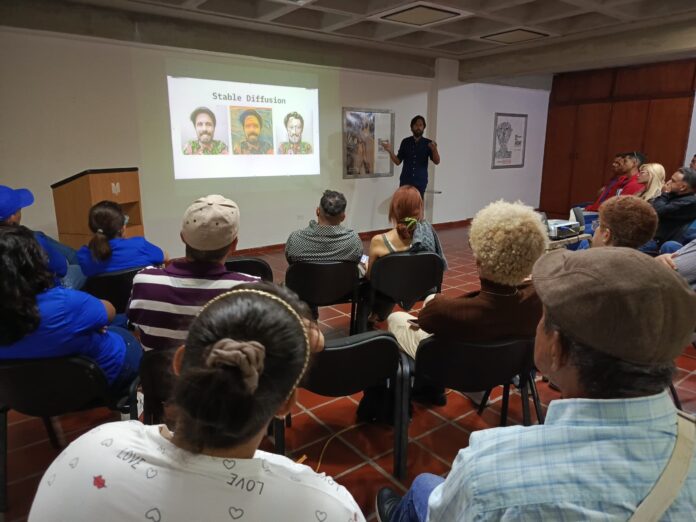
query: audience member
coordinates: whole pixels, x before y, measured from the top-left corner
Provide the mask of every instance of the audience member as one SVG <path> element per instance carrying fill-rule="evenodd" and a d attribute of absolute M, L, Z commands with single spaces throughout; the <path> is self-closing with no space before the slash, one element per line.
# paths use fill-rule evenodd
<path fill-rule="evenodd" d="M 190 325 L 202 306 L 211 299 L 241 283 L 259 281 L 255 277 L 227 271 L 224 264 L 227 257 L 235 250 L 238 238 L 240 212 L 236 203 L 219 195 L 210 195 L 197 199 L 184 213 L 180 236 L 185 245 L 185 258 L 175 259 L 165 267 L 151 267 L 143 269 L 135 276 L 127 316 L 133 325 L 145 351 L 158 350 L 157 362 L 149 363 L 141 372 L 141 381 L 146 399 L 146 419 L 161 419 L 163 412 L 162 402 L 168 399 L 171 391 L 173 378 L 170 371 L 173 351 L 184 342 Z"/>
<path fill-rule="evenodd" d="M 360 262 L 363 252 L 363 245 L 358 235 L 354 231 L 343 226 L 342 223 L 345 219 L 346 199 L 342 193 L 331 190 L 325 190 L 316 211 L 317 221 L 311 220 L 308 227 L 292 232 L 288 238 L 285 247 L 285 255 L 288 263 L 307 262 L 340 261 Z"/>
<path fill-rule="evenodd" d="M 92 359 L 104 372 L 111 388 L 115 391 L 123 391 L 137 375 L 142 350 L 137 340 L 127 330 L 108 325 L 115 313 L 111 304 L 82 292 L 54 285 L 53 275 L 48 271 L 43 251 L 30 230 L 20 225 L 12 226 L 2 225 L 0 231 L 0 314 L 4 318 L 0 324 L 0 359 L 35 359 L 79 355 Z"/>
<path fill-rule="evenodd" d="M 690 163 L 690 168 L 696 170 L 696 154 L 694 154 Z"/>
<path fill-rule="evenodd" d="M 666 253 L 659 256 L 656 259 L 676 271 L 689 283 L 694 290 L 696 290 L 696 238 L 687 244 L 670 253 Z"/>
<path fill-rule="evenodd" d="M 408 321 L 415 321 L 416 317 L 405 312 L 393 312 L 388 318 L 389 331 L 394 334 L 403 350 L 414 359 L 419 343 L 425 338 L 433 334 L 440 338 L 462 341 L 481 342 L 492 341 L 514 337 L 533 337 L 535 329 L 541 315 L 541 305 L 528 278 L 535 262 L 544 252 L 548 241 L 547 232 L 539 216 L 533 209 L 522 204 L 499 201 L 490 204 L 476 214 L 472 222 L 469 234 L 469 241 L 479 274 L 481 289 L 455 297 L 439 295 L 428 301 L 417 317 L 417 327 Z"/>
<path fill-rule="evenodd" d="M 446 261 L 439 240 L 435 231 L 429 223 L 423 219 L 423 201 L 419 191 L 416 187 L 405 185 L 398 188 L 392 197 L 388 217 L 394 228 L 383 234 L 376 235 L 372 237 L 369 249 L 369 259 L 366 277 L 369 277 L 376 260 L 391 253 L 409 251 L 414 252 L 425 251 L 434 252 L 442 257 L 446 268 Z M 371 320 L 384 320 L 393 308 L 394 303 L 381 299 L 373 308 L 373 314 Z"/>
<path fill-rule="evenodd" d="M 636 196 L 615 196 L 605 201 L 599 208 L 599 219 L 593 223 L 594 233 L 591 246 L 595 247 L 612 246 L 625 247 L 637 249 L 643 245 L 653 237 L 657 228 L 658 217 L 653 207 L 646 201 Z"/>
<path fill-rule="evenodd" d="M 685 239 L 685 232 L 696 218 L 696 170 L 686 167 L 682 167 L 672 175 L 671 179 L 665 184 L 662 190 L 662 194 L 653 200 L 652 204 L 657 213 L 659 220 L 658 227 L 654 238 L 640 249 L 647 252 L 656 252 L 662 244 L 668 241 L 675 241 L 683 244 Z"/>
<path fill-rule="evenodd" d="M 102 201 L 91 207 L 89 214 L 89 228 L 94 234 L 88 245 L 80 248 L 77 253 L 80 266 L 87 277 L 95 276 L 100 274 L 125 270 L 152 265 L 159 265 L 167 262 L 167 256 L 160 248 L 150 243 L 142 237 L 124 238 L 125 228 L 128 222 L 128 216 L 124 214 L 120 204 L 110 201 Z"/>
<path fill-rule="evenodd" d="M 660 163 L 649 163 L 647 164 L 643 164 L 640 168 L 640 173 L 637 181 L 641 183 L 645 184 L 645 190 L 640 194 L 636 194 L 646 201 L 650 201 L 661 194 L 663 186 L 665 182 L 665 169 Z"/>
<path fill-rule="evenodd" d="M 622 163 L 623 171 L 623 176 L 625 176 L 626 180 L 625 184 L 617 190 L 616 195 L 620 195 L 624 196 L 631 195 L 638 195 L 644 192 L 646 187 L 644 183 L 639 181 L 640 174 L 639 170 L 645 160 L 645 156 L 639 152 L 630 152 L 624 154 Z"/>
<path fill-rule="evenodd" d="M 620 189 L 624 186 L 628 179 L 623 175 L 624 171 L 624 157 L 623 152 L 615 155 L 611 164 L 612 176 L 605 186 L 600 189 L 596 200 L 591 204 L 586 206 L 584 210 L 591 212 L 597 212 L 600 204 L 610 197 L 615 196 Z"/>
<path fill-rule="evenodd" d="M 468 448 L 460 450 L 446 479 L 428 474 L 418 476 L 403 500 L 392 490 L 384 488 L 377 495 L 378 520 L 382 522 L 465 520 L 627 520 L 647 504 L 656 501 L 665 509 L 634 520 L 662 520 L 689 520 L 696 520 L 696 467 L 692 444 L 682 456 L 673 452 L 676 440 L 694 437 L 694 418 L 678 413 L 667 390 L 675 370 L 674 360 L 689 342 L 696 323 L 696 295 L 678 275 L 638 251 L 618 247 L 572 252 L 562 249 L 544 256 L 534 265 L 533 282 L 545 310 L 536 331 L 535 366 L 560 386 L 562 399 L 551 401 L 544 425 L 527 427 L 519 426 L 478 431 L 471 434 Z M 692 462 L 682 468 L 688 476 L 682 486 L 680 473 L 668 474 L 667 494 L 657 498 L 650 495 L 672 455 Z M 659 329 L 648 318 L 661 317 Z"/>
<path fill-rule="evenodd" d="M 40 231 L 33 231 L 34 236 L 48 257 L 48 269 L 61 284 L 69 288 L 78 289 L 82 287 L 86 279 L 79 266 L 75 250 L 56 241 Z M 22 217 L 22 209 L 34 204 L 34 195 L 27 188 L 14 189 L 0 184 L 0 225 L 20 225 Z"/>
<path fill-rule="evenodd" d="M 280 455 L 257 450 L 274 416 L 286 416 L 295 400 L 296 389 L 310 363 L 310 352 L 323 348 L 323 338 L 307 330 L 308 311 L 291 291 L 268 283 L 240 286 L 210 301 L 192 323 L 185 345 L 177 350 L 173 365 L 179 376 L 173 398 L 180 415 L 173 433 L 165 426 L 146 426 L 136 421 L 109 423 L 101 426 L 75 440 L 49 468 L 40 483 L 29 517 L 32 522 L 63 520 L 93 520 L 98 513 L 103 519 L 163 521 L 220 520 L 365 521 L 363 514 L 349 492 L 330 478 Z"/>

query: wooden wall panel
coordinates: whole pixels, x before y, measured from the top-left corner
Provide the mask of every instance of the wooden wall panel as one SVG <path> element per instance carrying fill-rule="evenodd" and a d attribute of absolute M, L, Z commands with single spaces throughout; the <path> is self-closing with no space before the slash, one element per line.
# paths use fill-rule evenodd
<path fill-rule="evenodd" d="M 682 97 L 651 100 L 645 132 L 645 141 L 644 150 L 648 157 L 648 161 L 660 163 L 665 166 L 667 178 L 678 168 L 682 166 L 685 158 L 693 105 L 693 97 Z"/>
<path fill-rule="evenodd" d="M 604 173 L 603 182 L 608 181 L 613 175 L 610 165 L 613 158 L 617 153 L 637 151 L 642 152 L 643 148 L 644 129 L 647 121 L 650 103 L 649 99 L 639 101 L 613 102 L 610 128 L 606 143 L 606 160 L 603 171 Z"/>
<path fill-rule="evenodd" d="M 579 105 L 576 118 L 574 144 L 574 157 L 570 187 L 570 207 L 585 201 L 593 201 L 596 197 L 597 190 L 604 184 L 603 174 L 606 163 L 606 145 L 612 111 L 611 103 L 604 103 Z"/>
<path fill-rule="evenodd" d="M 574 148 L 574 129 L 577 107 L 575 105 L 550 107 L 547 120 L 546 139 L 540 199 L 540 208 L 550 214 L 568 214 L 569 202 L 572 161 L 572 156 Z"/>
<path fill-rule="evenodd" d="M 559 74 L 554 77 L 552 92 L 552 103 L 570 103 L 580 100 L 585 101 L 592 100 L 607 99 L 611 96 L 614 80 L 615 69 L 602 69 L 598 70 Z"/>
<path fill-rule="evenodd" d="M 694 88 L 693 82 L 696 70 L 696 60 L 669 62 L 617 69 L 613 98 L 644 97 L 658 97 L 683 94 L 693 92 Z"/>

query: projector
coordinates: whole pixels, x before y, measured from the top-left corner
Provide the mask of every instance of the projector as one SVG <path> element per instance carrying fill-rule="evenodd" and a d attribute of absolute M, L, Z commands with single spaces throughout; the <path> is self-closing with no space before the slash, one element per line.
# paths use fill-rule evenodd
<path fill-rule="evenodd" d="M 575 221 L 556 219 L 549 219 L 547 222 L 549 239 L 555 240 L 562 239 L 579 235 L 581 231 L 581 227 L 579 223 Z"/>

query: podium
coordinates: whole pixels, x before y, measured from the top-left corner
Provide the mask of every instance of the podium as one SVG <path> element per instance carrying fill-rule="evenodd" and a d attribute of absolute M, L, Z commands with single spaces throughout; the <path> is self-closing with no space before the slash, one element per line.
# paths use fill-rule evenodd
<path fill-rule="evenodd" d="M 129 216 L 125 237 L 144 236 L 141 206 L 138 169 L 134 166 L 126 168 L 92 169 L 83 171 L 51 185 L 59 237 L 59 241 L 76 249 L 88 243 L 93 234 L 88 225 L 89 209 L 95 204 L 104 200 L 109 200 L 120 204 L 125 214 Z"/>

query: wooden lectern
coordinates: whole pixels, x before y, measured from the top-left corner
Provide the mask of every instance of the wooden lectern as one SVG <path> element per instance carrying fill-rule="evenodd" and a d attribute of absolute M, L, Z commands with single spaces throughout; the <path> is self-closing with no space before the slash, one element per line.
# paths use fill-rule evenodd
<path fill-rule="evenodd" d="M 75 248 L 87 244 L 93 235 L 88 225 L 89 209 L 95 204 L 104 200 L 114 201 L 122 206 L 125 214 L 129 216 L 126 232 L 127 237 L 144 236 L 141 207 L 138 169 L 134 167 L 128 168 L 92 169 L 84 171 L 51 185 L 53 195 L 59 238 L 60 242 Z"/>

